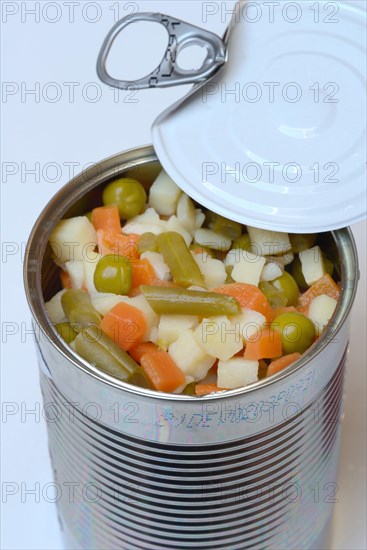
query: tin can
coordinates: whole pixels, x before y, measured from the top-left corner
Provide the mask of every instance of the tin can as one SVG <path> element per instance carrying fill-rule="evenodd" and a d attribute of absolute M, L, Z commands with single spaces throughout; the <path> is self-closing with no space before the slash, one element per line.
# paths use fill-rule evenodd
<path fill-rule="evenodd" d="M 110 157 L 76 177 L 55 196 L 42 212 L 30 236 L 25 263 L 25 286 L 35 325 L 41 384 L 47 420 L 50 453 L 58 495 L 57 507 L 66 549 L 221 549 L 326 549 L 333 504 L 338 498 L 337 474 L 344 370 L 347 353 L 350 311 L 357 287 L 358 269 L 356 250 L 351 232 L 347 228 L 323 234 L 323 238 L 339 273 L 343 291 L 334 316 L 327 329 L 297 364 L 271 378 L 241 389 L 199 398 L 181 395 L 161 394 L 125 384 L 96 369 L 75 355 L 57 335 L 46 315 L 44 304 L 58 290 L 56 272 L 47 244 L 51 230 L 61 218 L 83 213 L 101 203 L 101 190 L 108 181 L 117 177 L 133 176 L 147 186 L 161 169 L 153 147 L 142 147 Z"/>

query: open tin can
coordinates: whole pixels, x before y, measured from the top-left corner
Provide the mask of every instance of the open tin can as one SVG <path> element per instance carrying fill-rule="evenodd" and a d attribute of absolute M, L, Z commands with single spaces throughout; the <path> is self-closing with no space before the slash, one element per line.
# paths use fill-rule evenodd
<path fill-rule="evenodd" d="M 57 335 L 47 316 L 44 305 L 57 291 L 58 280 L 48 244 L 50 233 L 59 219 L 83 214 L 101 203 L 102 190 L 107 183 L 119 177 L 135 177 L 148 189 L 163 165 L 170 172 L 169 151 L 165 154 L 160 137 L 169 135 L 172 120 L 162 122 L 163 134 L 156 129 L 159 160 L 153 147 L 142 147 L 110 157 L 72 180 L 50 202 L 40 216 L 30 236 L 25 263 L 25 286 L 35 325 L 42 391 L 48 418 L 49 445 L 55 480 L 62 489 L 57 507 L 66 549 L 180 550 L 191 549 L 328 549 L 330 521 L 338 490 L 337 476 L 344 370 L 347 354 L 350 315 L 358 280 L 358 264 L 353 236 L 346 227 L 319 235 L 339 274 L 342 291 L 336 310 L 326 330 L 297 363 L 274 376 L 240 389 L 201 397 L 159 393 L 123 383 L 82 360 Z M 225 62 L 217 42 L 211 42 L 211 56 L 216 70 Z M 103 47 L 99 75 L 107 79 L 101 68 L 117 26 Z M 158 80 L 146 79 L 140 87 L 155 86 Z M 207 65 L 199 81 L 211 75 Z M 200 202 L 199 193 L 193 193 L 193 198 Z M 195 90 L 188 101 L 195 102 Z"/>

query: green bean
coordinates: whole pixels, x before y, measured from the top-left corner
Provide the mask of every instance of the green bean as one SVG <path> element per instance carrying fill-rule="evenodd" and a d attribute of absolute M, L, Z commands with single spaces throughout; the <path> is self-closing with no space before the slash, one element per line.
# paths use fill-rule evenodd
<path fill-rule="evenodd" d="M 248 233 L 242 235 L 233 242 L 232 247 L 234 249 L 240 249 L 245 250 L 249 252 L 251 252 L 251 246 L 250 237 Z"/>
<path fill-rule="evenodd" d="M 226 284 L 230 284 L 235 282 L 233 278 L 232 279 L 232 275 L 233 267 L 235 266 L 230 265 L 228 266 L 226 266 L 225 269 L 227 276 L 225 282 Z"/>
<path fill-rule="evenodd" d="M 67 289 L 61 297 L 61 304 L 64 312 L 68 320 L 73 327 L 73 329 L 79 332 L 87 326 L 92 325 L 100 326 L 101 316 L 92 304 L 89 295 L 81 289 Z"/>
<path fill-rule="evenodd" d="M 215 259 L 216 257 L 215 251 L 209 248 L 194 241 L 190 244 L 189 249 L 190 250 L 196 252 L 194 251 L 200 250 L 200 253 L 204 252 L 205 253 L 210 256 L 210 257 Z"/>
<path fill-rule="evenodd" d="M 296 282 L 298 286 L 301 291 L 307 290 L 309 287 L 306 282 L 303 275 L 301 262 L 298 256 L 294 259 L 294 260 L 289 266 L 289 270 Z M 287 268 L 288 270 L 288 265 Z"/>
<path fill-rule="evenodd" d="M 173 314 L 196 315 L 203 317 L 226 315 L 230 316 L 241 313 L 241 307 L 239 303 L 235 298 L 222 294 L 211 292 L 189 290 L 180 288 L 163 287 L 149 286 L 143 285 L 139 288 L 154 311 L 159 314 Z"/>
<path fill-rule="evenodd" d="M 156 235 L 150 232 L 146 232 L 141 235 L 138 242 L 138 250 L 140 254 L 141 254 L 147 251 L 156 252 L 158 252 L 158 245 L 156 237 Z"/>
<path fill-rule="evenodd" d="M 287 306 L 287 298 L 284 292 L 277 289 L 269 282 L 261 281 L 259 284 L 259 288 L 265 295 L 271 307 L 273 308 Z"/>
<path fill-rule="evenodd" d="M 242 231 L 242 227 L 240 223 L 230 220 L 215 213 L 214 218 L 213 229 L 214 231 L 227 237 L 232 241 L 238 239 L 241 235 Z"/>
<path fill-rule="evenodd" d="M 179 284 L 186 287 L 194 285 L 205 287 L 204 279 L 197 264 L 191 254 L 182 236 L 176 232 L 166 232 L 157 236 L 157 241 L 160 251 L 172 274 L 173 280 Z"/>
<path fill-rule="evenodd" d="M 182 392 L 182 394 L 187 395 L 196 395 L 195 391 L 196 383 L 197 382 L 192 382 L 186 386 Z"/>
<path fill-rule="evenodd" d="M 55 328 L 58 333 L 67 344 L 69 344 L 75 339 L 78 334 L 78 332 L 74 330 L 70 323 L 66 322 L 56 323 Z"/>
<path fill-rule="evenodd" d="M 79 355 L 89 362 L 93 364 L 98 368 L 120 380 L 144 387 L 151 387 L 146 375 L 142 368 L 138 365 L 126 351 L 121 348 L 100 329 L 95 326 L 89 326 L 81 331 L 74 341 L 72 347 Z"/>

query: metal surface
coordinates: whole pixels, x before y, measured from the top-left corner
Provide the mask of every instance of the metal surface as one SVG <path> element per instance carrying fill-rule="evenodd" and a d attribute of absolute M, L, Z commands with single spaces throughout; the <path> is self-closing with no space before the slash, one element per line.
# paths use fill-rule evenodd
<path fill-rule="evenodd" d="M 147 185 L 160 169 L 152 147 L 146 147 L 111 157 L 77 177 L 58 193 L 39 217 L 28 244 L 25 271 L 27 295 L 36 325 L 41 379 L 48 425 L 50 452 L 56 480 L 61 491 L 58 508 L 67 549 L 187 549 L 191 548 L 244 549 L 328 548 L 325 541 L 334 500 L 337 496 L 337 470 L 343 375 L 349 328 L 349 313 L 355 294 L 358 277 L 357 260 L 353 239 L 347 228 L 324 236 L 335 249 L 335 261 L 341 273 L 342 297 L 329 328 L 298 364 L 265 381 L 220 395 L 200 398 L 165 394 L 128 386 L 95 369 L 76 356 L 56 335 L 47 318 L 43 304 L 55 291 L 55 269 L 45 247 L 51 229 L 60 218 L 88 210 L 100 202 L 100 187 L 116 176 L 133 175 Z"/>
<path fill-rule="evenodd" d="M 108 34 L 101 48 L 97 62 L 97 73 L 101 81 L 108 85 L 121 89 L 142 89 L 203 82 L 213 75 L 226 60 L 226 48 L 221 38 L 215 34 L 173 17 L 158 13 L 136 13 L 128 16 L 117 22 Z M 168 34 L 168 44 L 161 63 L 148 75 L 140 79 L 131 81 L 116 79 L 110 76 L 106 67 L 108 55 L 112 45 L 118 34 L 129 25 L 141 21 L 158 23 L 164 26 Z M 177 62 L 177 56 L 183 49 L 194 45 L 204 47 L 207 53 L 202 65 L 198 70 L 184 70 Z"/>

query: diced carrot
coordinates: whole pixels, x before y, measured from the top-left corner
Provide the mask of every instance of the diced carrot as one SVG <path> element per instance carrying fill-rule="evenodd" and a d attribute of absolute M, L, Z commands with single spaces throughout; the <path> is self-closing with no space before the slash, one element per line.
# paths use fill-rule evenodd
<path fill-rule="evenodd" d="M 185 375 L 179 368 L 166 351 L 160 350 L 155 346 L 155 350 L 144 354 L 141 356 L 140 363 L 155 389 L 159 391 L 172 392 L 185 383 Z"/>
<path fill-rule="evenodd" d="M 118 234 L 121 233 L 121 226 L 119 213 L 117 205 L 109 205 L 96 208 L 92 210 L 91 219 L 93 225 L 96 230 L 102 230 L 109 233 L 114 233 Z"/>
<path fill-rule="evenodd" d="M 231 296 L 237 299 L 242 307 L 254 310 L 264 315 L 267 320 L 271 320 L 273 315 L 272 310 L 264 293 L 254 285 L 243 283 L 233 283 L 229 284 L 226 284 L 214 289 L 214 292 Z"/>
<path fill-rule="evenodd" d="M 72 283 L 71 278 L 68 272 L 62 270 L 60 273 L 60 278 L 62 286 L 65 289 L 72 288 Z"/>
<path fill-rule="evenodd" d="M 298 312 L 303 314 L 304 315 L 308 316 L 309 306 L 309 304 L 302 306 L 298 306 L 297 309 Z"/>
<path fill-rule="evenodd" d="M 250 360 L 255 360 L 280 357 L 282 354 L 282 347 L 281 334 L 270 327 L 266 327 L 261 330 L 260 334 L 256 334 L 247 343 L 244 354 L 244 358 Z"/>
<path fill-rule="evenodd" d="M 101 321 L 101 329 L 115 342 L 122 348 L 127 351 L 135 344 L 140 341 L 147 329 L 147 324 L 144 316 L 141 310 L 124 302 L 120 302 L 109 311 Z"/>
<path fill-rule="evenodd" d="M 268 367 L 267 373 L 267 377 L 271 376 L 279 372 L 297 360 L 301 357 L 300 353 L 296 352 L 296 353 L 289 354 L 282 357 L 271 362 Z"/>
<path fill-rule="evenodd" d="M 154 343 L 150 342 L 140 342 L 136 344 L 135 344 L 130 348 L 129 353 L 135 361 L 137 361 L 139 364 L 142 356 L 148 353 L 152 353 L 157 350 L 157 346 Z"/>
<path fill-rule="evenodd" d="M 293 306 L 289 306 L 287 307 L 277 307 L 272 310 L 273 314 L 273 318 L 275 318 L 279 315 L 284 313 L 297 312 L 298 310 Z"/>
<path fill-rule="evenodd" d="M 222 391 L 224 390 L 224 388 L 220 388 L 215 384 L 196 384 L 195 388 L 195 392 L 197 396 L 200 396 L 208 394 L 213 392 Z"/>
<path fill-rule="evenodd" d="M 157 277 L 154 269 L 149 261 L 145 258 L 132 263 L 132 289 L 139 287 L 141 285 L 154 285 Z"/>
<path fill-rule="evenodd" d="M 335 282 L 329 274 L 325 274 L 324 276 L 317 281 L 304 293 L 300 296 L 299 301 L 299 305 L 304 306 L 309 305 L 312 300 L 316 297 L 320 295 L 325 294 L 330 297 L 338 301 L 340 294 L 340 288 Z"/>
<path fill-rule="evenodd" d="M 97 230 L 97 240 L 99 253 L 103 255 L 111 254 L 115 254 L 123 256 L 133 262 L 139 258 L 139 253 L 137 245 L 140 236 L 135 234 L 125 235 L 121 233 L 113 233 L 102 230 Z"/>

